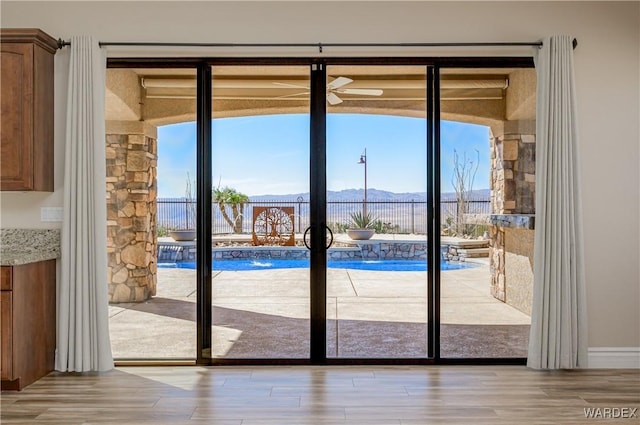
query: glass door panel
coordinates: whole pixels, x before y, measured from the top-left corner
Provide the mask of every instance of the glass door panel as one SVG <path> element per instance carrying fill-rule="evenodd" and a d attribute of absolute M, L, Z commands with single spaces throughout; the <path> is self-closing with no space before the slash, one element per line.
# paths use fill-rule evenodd
<path fill-rule="evenodd" d="M 440 276 L 441 310 L 440 357 L 445 358 L 495 358 L 526 357 L 530 322 L 532 280 L 533 230 L 525 227 L 493 226 L 491 219 L 501 216 L 500 223 L 522 223 L 534 213 L 535 140 L 535 71 L 531 69 L 467 69 L 441 69 L 440 180 L 442 270 Z"/>
<path fill-rule="evenodd" d="M 195 229 L 195 184 L 196 172 L 195 69 L 147 68 L 143 69 L 107 69 L 106 132 L 108 237 L 109 323 L 112 350 L 115 360 L 196 359 L 196 282 L 194 233 Z"/>
<path fill-rule="evenodd" d="M 327 358 L 422 358 L 427 356 L 427 208 L 426 97 L 426 69 L 422 66 L 328 66 L 327 74 L 327 222 L 334 235 L 334 245 L 328 250 L 327 291 Z"/>
<path fill-rule="evenodd" d="M 309 275 L 309 253 L 303 242 L 303 234 L 309 223 L 309 66 L 217 66 L 212 68 L 213 119 L 212 124 L 212 270 L 212 358 L 309 358 L 310 330 Z"/>

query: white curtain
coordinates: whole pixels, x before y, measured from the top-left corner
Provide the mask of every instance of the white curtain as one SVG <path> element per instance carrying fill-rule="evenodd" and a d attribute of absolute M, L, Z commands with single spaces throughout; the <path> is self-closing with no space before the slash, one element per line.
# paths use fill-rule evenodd
<path fill-rule="evenodd" d="M 57 290 L 57 343 L 55 367 L 57 371 L 105 371 L 113 368 L 108 322 L 108 304 L 106 234 L 105 110 L 105 89 L 106 53 L 99 46 L 97 41 L 90 37 L 71 37 L 67 110 L 64 191 L 64 216 L 62 232 L 61 277 Z"/>
<path fill-rule="evenodd" d="M 536 59 L 537 81 L 536 200 L 535 244 L 534 251 L 534 280 L 532 318 L 528 355 L 528 367 L 540 369 L 566 369 L 587 367 L 587 325 L 582 223 L 577 130 L 572 38 L 568 36 L 554 36 L 544 39 Z"/>

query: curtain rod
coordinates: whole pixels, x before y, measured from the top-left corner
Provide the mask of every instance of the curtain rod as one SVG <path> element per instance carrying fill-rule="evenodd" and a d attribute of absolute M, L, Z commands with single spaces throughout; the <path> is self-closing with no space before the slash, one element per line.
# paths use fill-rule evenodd
<path fill-rule="evenodd" d="M 540 47 L 544 44 L 540 41 L 533 42 L 456 42 L 440 43 L 436 42 L 430 43 L 426 42 L 406 43 L 200 43 L 178 42 L 99 42 L 100 47 L 113 46 L 172 47 L 216 47 L 231 48 L 254 47 L 262 48 L 265 47 L 309 47 L 318 48 L 319 53 L 322 53 L 324 47 L 500 47 L 535 46 Z M 70 46 L 72 42 L 58 39 L 58 48 L 61 49 L 66 46 Z M 573 49 L 577 47 L 577 39 L 573 38 Z"/>

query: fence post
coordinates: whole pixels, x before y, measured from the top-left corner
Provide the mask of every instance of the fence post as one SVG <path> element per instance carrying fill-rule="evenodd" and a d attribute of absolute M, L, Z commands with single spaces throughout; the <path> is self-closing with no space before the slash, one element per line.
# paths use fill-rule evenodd
<path fill-rule="evenodd" d="M 188 229 L 190 228 L 189 217 L 189 201 L 187 198 L 185 201 L 185 212 L 186 224 L 186 228 Z"/>
<path fill-rule="evenodd" d="M 411 203 L 411 233 L 414 234 L 415 234 L 415 202 L 412 198 Z"/>
<path fill-rule="evenodd" d="M 298 233 L 301 233 L 301 223 L 302 219 L 301 210 L 301 203 L 303 200 L 304 199 L 300 196 L 298 196 L 296 200 L 297 200 L 298 206 Z"/>

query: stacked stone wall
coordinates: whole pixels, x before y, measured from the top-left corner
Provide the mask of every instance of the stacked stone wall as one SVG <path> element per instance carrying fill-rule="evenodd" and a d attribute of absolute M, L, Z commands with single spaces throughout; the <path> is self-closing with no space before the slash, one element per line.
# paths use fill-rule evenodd
<path fill-rule="evenodd" d="M 328 259 L 333 260 L 380 259 L 396 260 L 400 259 L 409 260 L 426 260 L 427 247 L 426 243 L 400 242 L 379 242 L 373 243 L 370 242 L 358 245 L 352 244 L 348 247 L 333 247 L 328 250 Z M 282 248 L 274 247 L 217 247 L 212 250 L 213 260 L 258 259 L 309 259 L 309 252 L 306 248 L 290 247 Z M 167 263 L 192 262 L 196 260 L 196 248 L 193 242 L 163 242 L 158 243 L 158 261 Z"/>
<path fill-rule="evenodd" d="M 514 121 L 505 122 L 504 134 L 494 137 L 490 140 L 491 162 L 490 183 L 492 214 L 535 214 L 535 121 Z M 510 230 L 500 225 L 493 225 L 489 227 L 490 241 L 490 263 L 491 277 L 490 288 L 493 296 L 502 301 L 509 302 L 509 294 L 512 279 L 515 284 L 519 285 L 517 276 L 507 277 L 506 262 L 507 257 L 511 257 L 507 251 L 505 240 L 505 230 Z M 532 230 L 523 230 L 526 234 L 526 239 L 531 242 L 531 249 L 533 249 Z M 517 302 L 523 312 L 527 308 L 521 300 Z M 510 238 L 521 237 L 520 233 L 512 233 Z M 522 299 L 527 295 L 517 297 Z M 518 293 L 525 293 L 524 289 Z"/>
<path fill-rule="evenodd" d="M 490 143 L 491 153 L 491 166 L 490 181 L 492 214 L 533 214 L 535 210 L 535 136 L 528 134 L 509 134 L 498 137 L 492 138 Z"/>
<path fill-rule="evenodd" d="M 106 134 L 107 186 L 107 236 L 109 300 L 113 303 L 146 301 L 155 294 L 157 282 L 156 201 L 156 185 L 157 151 L 156 140 L 143 134 Z"/>

